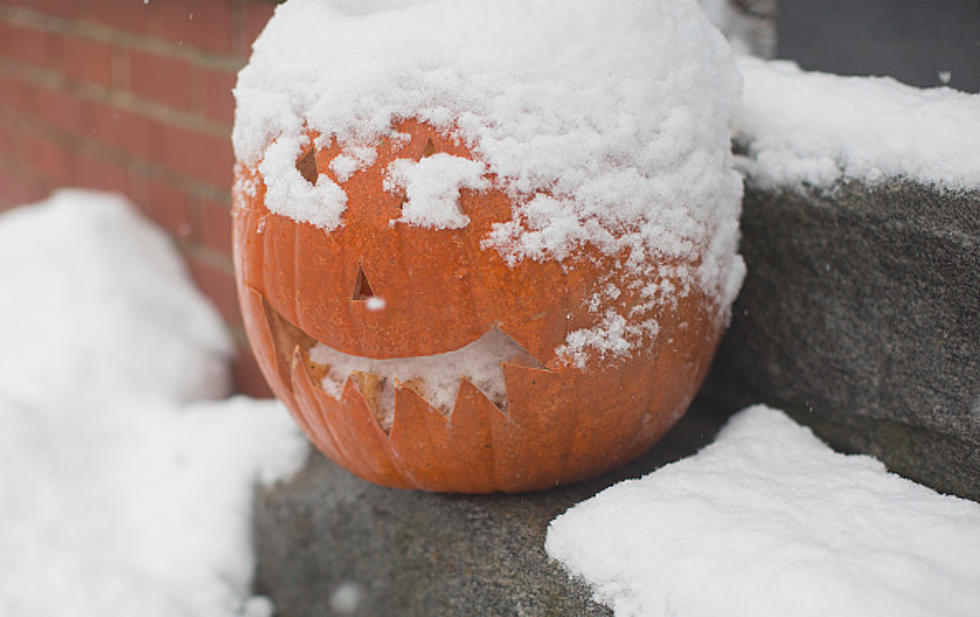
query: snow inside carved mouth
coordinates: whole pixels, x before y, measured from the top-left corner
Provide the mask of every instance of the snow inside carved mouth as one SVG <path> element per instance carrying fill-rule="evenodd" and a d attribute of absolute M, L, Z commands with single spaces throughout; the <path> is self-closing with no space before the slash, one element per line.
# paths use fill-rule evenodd
<path fill-rule="evenodd" d="M 346 354 L 318 342 L 309 349 L 308 356 L 311 362 L 323 367 L 321 387 L 329 394 L 340 401 L 347 378 L 353 377 L 358 380 L 362 393 L 384 429 L 388 431 L 393 423 L 396 386 L 409 388 L 447 416 L 451 413 L 462 379 L 468 380 L 502 410 L 506 411 L 506 388 L 501 363 L 506 362 L 527 366 L 542 368 L 541 364 L 508 335 L 496 328 L 492 328 L 480 338 L 456 350 L 433 355 L 402 358 L 376 359 Z"/>

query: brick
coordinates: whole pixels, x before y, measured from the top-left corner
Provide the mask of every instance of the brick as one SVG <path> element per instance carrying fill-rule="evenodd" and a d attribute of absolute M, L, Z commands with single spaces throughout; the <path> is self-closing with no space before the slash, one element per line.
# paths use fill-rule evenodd
<path fill-rule="evenodd" d="M 181 188 L 169 182 L 139 173 L 134 173 L 130 180 L 134 202 L 146 216 L 178 238 L 187 238 L 191 235 L 193 217 L 190 197 Z"/>
<path fill-rule="evenodd" d="M 188 267 L 192 277 L 198 287 L 213 303 L 225 322 L 232 325 L 241 324 L 242 320 L 238 306 L 234 278 L 232 274 L 209 263 L 200 258 L 193 255 L 186 255 Z"/>
<path fill-rule="evenodd" d="M 205 69 L 201 69 L 201 80 L 203 111 L 207 117 L 230 127 L 233 123 L 235 104 L 231 90 L 235 85 L 237 76 L 234 72 Z"/>
<path fill-rule="evenodd" d="M 36 111 L 37 88 L 10 76 L 4 75 L 0 75 L 0 105 L 10 110 L 30 115 Z"/>
<path fill-rule="evenodd" d="M 0 174 L 0 210 L 5 210 L 15 207 L 39 201 L 49 193 L 49 189 L 39 182 L 25 178 L 23 174 L 2 170 Z"/>
<path fill-rule="evenodd" d="M 214 52 L 225 53 L 232 51 L 232 33 L 231 4 L 230 0 L 213 0 L 206 2 L 187 0 L 173 0 L 161 4 L 148 22 L 147 32 L 151 35 L 177 44 Z"/>
<path fill-rule="evenodd" d="M 248 57 L 251 52 L 251 46 L 254 41 L 262 31 L 274 12 L 275 8 L 275 4 L 270 2 L 248 2 L 243 7 L 243 20 L 242 47 L 239 51 L 243 57 Z"/>
<path fill-rule="evenodd" d="M 247 346 L 236 346 L 237 352 L 232 364 L 232 370 L 235 391 L 256 398 L 273 398 L 273 394 L 261 372 L 251 351 Z"/>
<path fill-rule="evenodd" d="M 189 109 L 191 105 L 191 68 L 188 62 L 182 59 L 131 49 L 129 56 L 129 81 L 131 91 L 138 96 L 165 104 L 183 110 Z"/>
<path fill-rule="evenodd" d="M 67 184 L 71 181 L 71 173 L 69 157 L 64 144 L 44 136 L 36 134 L 29 134 L 26 139 L 28 160 L 33 172 L 43 177 L 50 184 L 56 186 Z"/>
<path fill-rule="evenodd" d="M 11 126 L 0 120 L 0 144 L 3 144 L 0 148 L 0 171 L 4 168 L 8 159 L 10 159 L 12 153 L 17 146 L 16 141 L 18 138 L 18 133 Z"/>
<path fill-rule="evenodd" d="M 176 126 L 170 125 L 163 136 L 163 152 L 160 162 L 173 171 L 192 177 L 224 190 L 230 190 L 234 160 L 230 139 L 226 137 L 221 138 Z"/>
<path fill-rule="evenodd" d="M 112 79 L 112 47 L 106 43 L 67 35 L 63 40 L 63 72 L 70 78 L 77 81 L 89 82 L 105 86 L 111 85 Z"/>
<path fill-rule="evenodd" d="M 17 109 L 19 106 L 17 102 L 18 95 L 18 91 L 20 87 L 20 82 L 8 75 L 0 73 L 0 109 Z"/>
<path fill-rule="evenodd" d="M 100 142 L 147 160 L 154 160 L 159 146 L 161 129 L 162 125 L 141 115 L 117 108 L 108 104 L 93 104 L 93 111 L 94 123 L 96 131 L 95 136 Z"/>
<path fill-rule="evenodd" d="M 75 153 L 69 156 L 70 173 L 68 177 L 71 184 L 92 189 L 118 192 L 126 195 L 130 194 L 130 187 L 128 171 L 114 162 L 103 158 L 96 153 L 83 151 Z"/>
<path fill-rule="evenodd" d="M 229 206 L 212 200 L 203 200 L 201 204 L 201 226 L 199 240 L 208 248 L 227 256 L 231 258 L 232 252 L 231 230 L 232 226 L 231 211 Z"/>
<path fill-rule="evenodd" d="M 33 0 L 27 4 L 32 8 L 47 14 L 70 19 L 74 19 L 79 16 L 81 2 L 78 0 Z"/>
<path fill-rule="evenodd" d="M 101 24 L 119 30 L 136 34 L 145 34 L 149 20 L 156 11 L 157 7 L 155 3 L 144 3 L 137 0 L 115 0 L 108 6 L 106 0 L 87 0 L 83 5 L 82 11 L 84 16 Z"/>
<path fill-rule="evenodd" d="M 33 111 L 39 119 L 54 127 L 77 136 L 89 136 L 95 131 L 95 125 L 92 118 L 92 104 L 71 93 L 46 88 L 36 90 L 35 97 L 36 107 Z"/>
<path fill-rule="evenodd" d="M 19 126 L 8 119 L 4 119 L 0 124 L 0 156 L 0 161 L 17 161 L 26 162 L 30 148 L 26 127 Z"/>
<path fill-rule="evenodd" d="M 56 36 L 48 32 L 27 26 L 23 26 L 8 24 L 0 24 L 0 54 L 18 61 L 39 66 L 47 66 L 56 65 L 61 51 L 60 42 Z"/>

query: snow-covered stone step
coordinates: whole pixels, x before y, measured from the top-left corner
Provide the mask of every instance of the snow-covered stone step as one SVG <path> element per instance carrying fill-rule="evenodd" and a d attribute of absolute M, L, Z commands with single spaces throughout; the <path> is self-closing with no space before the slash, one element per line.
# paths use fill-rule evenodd
<path fill-rule="evenodd" d="M 944 492 L 980 499 L 980 148 L 980 97 L 944 88 L 918 89 L 887 78 L 861 78 L 802 71 L 791 63 L 742 58 L 743 96 L 736 139 L 746 183 L 741 222 L 743 255 L 749 271 L 706 388 L 716 402 L 732 410 L 761 401 L 786 410 L 835 447 L 875 455 L 894 471 Z"/>

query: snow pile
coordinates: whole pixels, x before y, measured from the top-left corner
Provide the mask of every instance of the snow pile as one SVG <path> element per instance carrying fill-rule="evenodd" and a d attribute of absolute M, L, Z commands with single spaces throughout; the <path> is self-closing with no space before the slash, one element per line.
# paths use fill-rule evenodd
<path fill-rule="evenodd" d="M 714 443 L 696 455 L 663 468 L 642 479 L 621 483 L 574 507 L 551 523 L 546 543 L 548 554 L 593 585 L 597 599 L 613 608 L 617 617 L 667 615 L 679 617 L 740 616 L 962 616 L 975 615 L 980 602 L 980 505 L 936 492 L 887 472 L 881 464 L 870 457 L 838 455 L 779 411 L 756 405 L 733 417 Z"/>
<path fill-rule="evenodd" d="M 191 286 L 167 238 L 134 214 L 121 198 L 84 191 L 56 192 L 47 202 L 14 210 L 0 217 L 0 337 L 0 526 L 0 614 L 21 617 L 56 615 L 258 617 L 272 613 L 267 599 L 248 597 L 252 565 L 248 519 L 253 481 L 271 481 L 297 468 L 307 449 L 287 415 L 277 404 L 238 398 L 222 402 L 189 402 L 227 394 L 229 345 L 215 312 Z"/>
<path fill-rule="evenodd" d="M 248 595 L 254 560 L 251 552 L 249 518 L 253 481 L 270 481 L 296 469 L 306 451 L 287 414 L 277 403 L 243 398 L 179 407 L 120 393 L 117 402 L 94 406 L 25 406 L 0 394 L 0 444 L 5 458 L 0 470 L 0 614 L 22 617 L 59 615 L 169 617 L 176 615 L 219 617 L 271 615 L 271 611 L 255 612 L 268 602 Z"/>
<path fill-rule="evenodd" d="M 0 229 L 0 278 L 4 299 L 0 311 L 0 381 L 4 394 L 30 404 L 62 402 L 70 405 L 82 398 L 114 397 L 120 389 L 177 401 L 226 395 L 229 385 L 227 361 L 232 350 L 216 313 L 187 282 L 185 270 L 166 236 L 144 223 L 121 198 L 96 193 L 63 190 L 54 194 L 43 206 L 15 210 L 5 214 Z"/>
<path fill-rule="evenodd" d="M 738 161 L 754 182 L 766 187 L 779 186 L 798 187 L 802 183 L 827 188 L 844 177 L 871 183 L 890 177 L 904 177 L 921 183 L 949 189 L 979 189 L 980 180 L 980 95 L 963 93 L 947 88 L 919 89 L 902 84 L 890 78 L 850 77 L 804 71 L 787 61 L 768 62 L 748 57 L 739 59 L 738 67 L 743 77 L 743 102 L 739 120 L 740 141 L 747 143 L 749 156 Z"/>
<path fill-rule="evenodd" d="M 407 358 L 375 359 L 348 355 L 319 343 L 308 352 L 311 361 L 329 368 L 322 380 L 321 385 L 325 391 L 338 400 L 342 398 L 344 384 L 353 372 L 367 373 L 377 378 L 379 406 L 382 418 L 382 425 L 386 430 L 391 428 L 394 417 L 395 384 L 405 384 L 448 416 L 453 408 L 461 380 L 466 378 L 502 410 L 506 410 L 506 388 L 501 363 L 511 361 L 530 366 L 538 365 L 537 361 L 507 335 L 494 328 L 475 341 L 459 349 L 440 354 Z"/>
<path fill-rule="evenodd" d="M 662 263 L 682 263 L 689 278 L 718 302 L 719 314 L 725 314 L 739 287 L 744 269 L 737 250 L 741 186 L 730 151 L 730 120 L 740 84 L 729 47 L 694 0 L 434 0 L 411 2 L 293 0 L 280 6 L 256 43 L 249 64 L 238 75 L 233 140 L 238 161 L 258 168 L 269 187 L 265 203 L 272 211 L 331 230 L 343 225 L 344 189 L 322 173 L 311 186 L 295 168 L 307 129 L 321 133 L 321 144 L 336 139 L 346 153 L 328 167 L 345 179 L 375 160 L 364 152 L 385 136 L 399 141 L 392 122 L 417 117 L 463 140 L 481 163 L 465 165 L 451 157 L 396 161 L 389 170 L 390 184 L 408 189 L 408 207 L 397 223 L 460 229 L 469 222 L 454 203 L 460 187 L 482 187 L 491 175 L 515 203 L 512 220 L 498 224 L 483 242 L 510 260 L 564 258 L 584 244 L 627 259 L 633 282 L 639 285 Z"/>

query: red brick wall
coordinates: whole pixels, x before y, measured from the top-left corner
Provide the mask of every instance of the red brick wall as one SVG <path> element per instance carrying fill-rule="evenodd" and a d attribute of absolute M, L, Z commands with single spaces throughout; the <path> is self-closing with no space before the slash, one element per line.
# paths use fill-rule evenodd
<path fill-rule="evenodd" d="M 248 352 L 234 295 L 230 247 L 230 191 L 233 157 L 230 140 L 234 103 L 230 92 L 238 69 L 247 61 L 251 43 L 275 9 L 271 0 L 0 0 L 0 210 L 41 199 L 58 186 L 76 186 L 121 192 L 173 235 L 194 279 L 220 310 L 240 348 L 235 372 L 239 390 L 257 395 L 268 392 Z"/>

